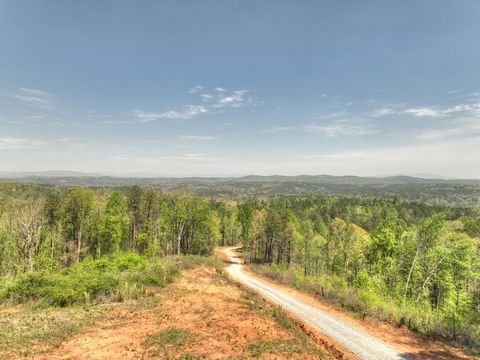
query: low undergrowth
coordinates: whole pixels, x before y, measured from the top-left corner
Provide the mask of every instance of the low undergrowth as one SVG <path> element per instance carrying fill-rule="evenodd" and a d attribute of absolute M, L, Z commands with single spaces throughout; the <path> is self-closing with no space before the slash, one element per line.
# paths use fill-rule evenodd
<path fill-rule="evenodd" d="M 37 271 L 29 272 L 14 278 L 0 278 L 0 360 L 21 357 L 27 357 L 48 351 L 74 335 L 84 328 L 110 318 L 117 308 L 133 309 L 146 307 L 151 308 L 157 297 L 151 296 L 172 281 L 182 270 L 204 265 L 219 268 L 223 262 L 213 257 L 189 256 L 179 256 L 150 259 L 131 252 L 97 259 L 86 259 L 79 263 L 65 269 Z M 167 341 L 176 337 L 173 331 L 168 334 L 159 335 L 158 339 Z"/>
<path fill-rule="evenodd" d="M 88 258 L 75 265 L 56 271 L 49 270 L 28 272 L 10 280 L 0 283 L 0 302 L 18 304 L 31 302 L 40 307 L 51 306 L 64 307 L 74 305 L 83 305 L 123 301 L 139 299 L 152 294 L 151 289 L 165 287 L 181 270 L 200 265 L 216 265 L 217 261 L 213 257 L 185 256 L 158 258 L 147 258 L 134 253 L 125 253 L 97 259 Z"/>
<path fill-rule="evenodd" d="M 480 345 L 480 327 L 469 324 L 456 323 L 455 336 L 452 338 L 452 329 L 444 314 L 435 311 L 426 306 L 421 306 L 417 304 L 400 304 L 393 299 L 379 294 L 372 290 L 349 286 L 345 279 L 335 275 L 331 276 L 305 276 L 301 271 L 287 270 L 274 265 L 251 265 L 251 269 L 258 274 L 300 290 L 331 301 L 335 304 L 352 312 L 355 316 L 360 317 L 370 316 L 376 319 L 386 321 L 398 327 L 405 326 L 412 330 L 429 337 L 453 341 L 469 348 L 473 353 L 478 354 Z"/>

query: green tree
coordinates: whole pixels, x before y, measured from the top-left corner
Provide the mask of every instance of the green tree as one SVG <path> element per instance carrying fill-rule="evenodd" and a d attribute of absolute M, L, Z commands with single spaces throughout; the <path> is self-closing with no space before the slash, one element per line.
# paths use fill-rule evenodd
<path fill-rule="evenodd" d="M 131 216 L 131 228 L 132 232 L 131 239 L 131 249 L 136 250 L 137 243 L 138 237 L 138 230 L 140 226 L 142 219 L 142 196 L 143 192 L 142 188 L 137 185 L 133 185 L 128 193 L 128 208 L 130 212 Z"/>
<path fill-rule="evenodd" d="M 100 226 L 100 245 L 98 251 L 99 256 L 116 252 L 119 252 L 121 248 L 126 249 L 128 245 L 127 245 L 129 221 L 126 196 L 121 191 L 112 191 L 109 195 Z"/>
<path fill-rule="evenodd" d="M 92 190 L 87 188 L 75 188 L 70 190 L 65 199 L 63 211 L 64 224 L 64 228 L 67 234 L 67 237 L 73 242 L 75 249 L 74 260 L 79 263 L 82 253 L 82 245 L 84 241 L 87 228 L 89 224 L 91 212 L 93 208 L 94 194 Z"/>

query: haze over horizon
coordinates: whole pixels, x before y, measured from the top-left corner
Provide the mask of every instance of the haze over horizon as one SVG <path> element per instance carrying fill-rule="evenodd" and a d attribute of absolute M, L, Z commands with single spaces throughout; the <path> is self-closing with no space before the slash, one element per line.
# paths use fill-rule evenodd
<path fill-rule="evenodd" d="M 454 178 L 480 178 L 480 27 L 480 2 L 468 1 L 459 6 L 455 2 L 413 1 L 396 2 L 368 1 L 346 5 L 336 1 L 295 3 L 283 1 L 267 1 L 259 3 L 206 1 L 202 2 L 142 1 L 142 7 L 116 1 L 91 2 L 29 1 L 0 1 L 0 171 L 44 171 L 62 169 L 91 173 L 128 174 L 158 174 L 162 176 L 211 176 L 327 174 L 336 175 L 383 176 L 387 174 L 432 174 Z"/>

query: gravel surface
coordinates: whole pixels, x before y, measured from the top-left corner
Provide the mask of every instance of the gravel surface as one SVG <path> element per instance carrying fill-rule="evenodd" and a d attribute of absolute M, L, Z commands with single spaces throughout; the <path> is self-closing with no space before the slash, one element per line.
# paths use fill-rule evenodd
<path fill-rule="evenodd" d="M 275 304 L 280 306 L 295 315 L 307 324 L 339 343 L 362 359 L 368 360 L 385 359 L 411 359 L 407 355 L 403 354 L 384 342 L 356 327 L 339 319 L 328 313 L 306 303 L 296 296 L 286 293 L 272 286 L 266 282 L 260 280 L 249 275 L 242 270 L 243 266 L 238 258 L 232 251 L 227 249 L 226 252 L 231 259 L 233 264 L 226 269 L 230 275 L 251 288 L 255 290 Z"/>

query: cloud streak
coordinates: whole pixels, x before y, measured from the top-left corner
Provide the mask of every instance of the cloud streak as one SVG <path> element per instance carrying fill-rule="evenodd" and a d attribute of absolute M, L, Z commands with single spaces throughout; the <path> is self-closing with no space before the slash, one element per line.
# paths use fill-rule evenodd
<path fill-rule="evenodd" d="M 22 138 L 0 138 L 0 150 L 12 150 L 35 149 L 41 149 L 50 144 L 47 142 L 37 140 Z"/>
<path fill-rule="evenodd" d="M 368 114 L 372 117 L 379 118 L 387 116 L 412 116 L 418 118 L 441 118 L 449 116 L 462 115 L 471 115 L 476 116 L 480 115 L 480 102 L 473 102 L 465 102 L 449 106 L 425 106 L 407 107 L 404 105 L 394 105 L 387 107 L 376 109 Z"/>
<path fill-rule="evenodd" d="M 170 110 L 163 112 L 148 112 L 137 110 L 134 111 L 134 115 L 137 120 L 143 122 L 148 122 L 158 120 L 183 120 L 190 119 L 199 115 L 207 113 L 208 111 L 207 107 L 196 105 L 188 105 L 180 110 Z"/>
<path fill-rule="evenodd" d="M 198 140 L 202 141 L 207 140 L 212 140 L 216 138 L 214 136 L 204 135 L 181 135 L 177 138 L 184 140 Z"/>
<path fill-rule="evenodd" d="M 53 109 L 54 103 L 54 95 L 50 93 L 41 90 L 21 87 L 16 93 L 12 95 L 13 98 L 20 101 L 26 105 L 29 106 L 46 109 Z"/>
<path fill-rule="evenodd" d="M 190 94 L 197 95 L 203 103 L 202 105 L 187 105 L 180 110 L 169 110 L 162 112 L 152 112 L 140 110 L 134 110 L 133 113 L 137 121 L 144 122 L 148 122 L 158 120 L 181 120 L 190 119 L 203 114 L 216 110 L 228 108 L 240 108 L 253 103 L 253 99 L 248 94 L 248 90 L 236 90 L 230 91 L 221 87 L 216 87 L 211 93 L 207 93 L 207 87 L 200 85 L 198 85 L 191 88 L 187 91 Z"/>
<path fill-rule="evenodd" d="M 371 123 L 358 121 L 337 120 L 327 124 L 310 124 L 304 126 L 304 130 L 311 133 L 315 133 L 322 134 L 328 137 L 351 136 L 362 136 L 375 134 L 380 131 L 374 127 Z"/>
<path fill-rule="evenodd" d="M 211 105 L 215 108 L 238 108 L 243 107 L 249 104 L 251 104 L 252 100 L 248 95 L 248 90 L 237 90 L 229 92 L 223 88 L 220 92 L 217 87 L 217 95 L 209 95 L 214 97 L 211 101 L 215 102 Z"/>

